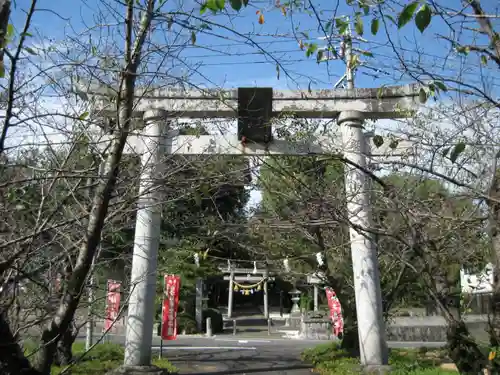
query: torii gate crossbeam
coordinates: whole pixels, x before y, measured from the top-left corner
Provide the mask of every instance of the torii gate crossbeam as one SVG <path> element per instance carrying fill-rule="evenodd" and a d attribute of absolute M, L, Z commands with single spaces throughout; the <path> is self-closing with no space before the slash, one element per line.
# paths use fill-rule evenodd
<path fill-rule="evenodd" d="M 272 91 L 272 99 L 268 106 L 270 115 L 275 116 L 284 113 L 292 113 L 297 117 L 336 118 L 340 128 L 340 143 L 337 139 L 317 138 L 298 144 L 272 139 L 265 143 L 241 143 L 241 133 L 236 136 L 180 136 L 167 129 L 168 119 L 173 117 L 214 118 L 234 117 L 238 112 L 238 98 L 235 90 L 224 92 L 212 90 L 187 92 L 176 90 L 152 90 L 145 92 L 138 91 L 134 115 L 144 119 L 144 128 L 137 134 L 129 136 L 127 153 L 142 153 L 142 168 L 132 264 L 131 287 L 126 333 L 125 366 L 146 366 L 151 364 L 151 343 L 152 339 L 157 258 L 159 244 L 161 215 L 159 205 L 161 198 L 154 184 L 164 153 L 198 155 L 210 154 L 247 156 L 280 154 L 293 155 L 332 154 L 341 153 L 356 166 L 346 166 L 345 177 L 348 216 L 351 224 L 350 234 L 358 316 L 358 325 L 362 363 L 366 365 L 379 365 L 385 349 L 385 330 L 382 313 L 380 281 L 376 249 L 368 234 L 359 229 L 372 227 L 368 180 L 364 171 L 367 167 L 366 142 L 360 130 L 365 119 L 397 118 L 409 117 L 417 107 L 420 87 L 416 85 L 397 86 L 378 89 L 320 90 L 312 92 L 288 91 Z M 83 98 L 93 97 L 101 115 L 116 117 L 116 108 L 109 99 L 117 94 L 113 89 L 93 86 L 84 90 L 80 88 L 76 90 Z M 401 143 L 395 151 L 386 146 L 378 152 L 382 158 L 412 151 L 410 143 Z"/>

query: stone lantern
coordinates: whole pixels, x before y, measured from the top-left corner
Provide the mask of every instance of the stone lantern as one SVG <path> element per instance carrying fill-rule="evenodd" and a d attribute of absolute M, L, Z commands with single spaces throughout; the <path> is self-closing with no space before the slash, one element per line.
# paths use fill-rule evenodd
<path fill-rule="evenodd" d="M 294 288 L 288 293 L 291 295 L 291 299 L 293 303 L 291 311 L 291 313 L 296 313 L 300 312 L 300 308 L 298 302 L 299 304 L 300 298 L 300 294 L 301 296 L 302 292 L 296 288 Z"/>

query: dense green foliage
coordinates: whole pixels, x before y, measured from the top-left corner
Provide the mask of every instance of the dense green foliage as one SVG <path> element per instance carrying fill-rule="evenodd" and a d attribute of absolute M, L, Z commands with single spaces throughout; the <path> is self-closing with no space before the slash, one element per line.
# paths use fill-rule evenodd
<path fill-rule="evenodd" d="M 325 254 L 329 263 L 333 262 L 335 270 L 343 268 L 335 266 L 342 264 L 345 259 L 344 254 L 349 249 L 345 247 L 347 233 L 345 223 L 338 219 L 345 215 L 343 187 L 343 165 L 335 159 L 328 160 L 313 156 L 309 157 L 269 157 L 261 168 L 259 181 L 262 191 L 262 202 L 254 218 L 254 234 L 261 242 L 264 249 L 266 258 L 280 260 L 286 257 L 290 258 L 290 265 L 294 273 L 298 274 L 317 270 L 316 253 L 321 252 Z M 276 264 L 278 268 L 283 264 Z"/>

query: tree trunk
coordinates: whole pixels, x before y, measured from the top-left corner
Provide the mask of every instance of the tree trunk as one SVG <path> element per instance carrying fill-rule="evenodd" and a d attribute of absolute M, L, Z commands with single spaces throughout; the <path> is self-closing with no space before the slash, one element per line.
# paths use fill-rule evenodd
<path fill-rule="evenodd" d="M 54 364 L 58 366 L 67 366 L 72 362 L 73 358 L 72 350 L 72 346 L 76 339 L 77 335 L 74 329 L 70 325 L 70 327 L 62 336 L 58 342 L 56 352 L 54 356 Z"/>
<path fill-rule="evenodd" d="M 457 315 L 457 311 L 456 306 L 450 306 L 449 301 L 446 297 L 450 295 L 444 291 L 446 285 L 442 279 L 434 277 L 434 284 L 430 294 L 445 320 L 447 325 L 447 353 L 449 357 L 457 367 L 460 374 L 481 374 L 487 363 L 486 359 L 475 339 L 471 336 L 465 323 L 461 317 Z"/>
<path fill-rule="evenodd" d="M 479 349 L 478 345 L 471 336 L 464 322 L 462 320 L 458 321 L 453 321 L 448 323 L 447 338 L 448 355 L 457 367 L 460 374 L 482 374 L 483 370 L 486 366 L 486 360 L 483 354 Z"/>
<path fill-rule="evenodd" d="M 0 373 L 3 375 L 41 375 L 41 373 L 33 368 L 27 358 L 25 357 L 22 349 L 16 341 L 14 336 L 11 331 L 5 312 L 1 312 L 0 315 Z"/>
<path fill-rule="evenodd" d="M 357 357 L 360 355 L 358 328 L 356 311 L 355 307 L 348 304 L 344 304 L 343 312 L 344 318 L 344 330 L 342 338 L 341 348 L 348 352 L 351 355 Z"/>

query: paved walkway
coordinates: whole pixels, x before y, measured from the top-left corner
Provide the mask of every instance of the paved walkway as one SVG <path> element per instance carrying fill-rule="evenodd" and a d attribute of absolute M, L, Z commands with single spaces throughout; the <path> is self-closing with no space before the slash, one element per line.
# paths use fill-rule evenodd
<path fill-rule="evenodd" d="M 164 355 L 180 370 L 180 374 L 217 375 L 243 374 L 262 375 L 311 375 L 311 366 L 300 361 L 300 354 L 308 347 L 316 346 L 317 342 L 302 343 L 280 340 L 277 346 L 277 340 L 253 339 L 243 340 L 223 338 L 213 340 L 199 340 L 197 346 L 193 341 L 185 346 L 169 344 L 163 348 Z"/>

